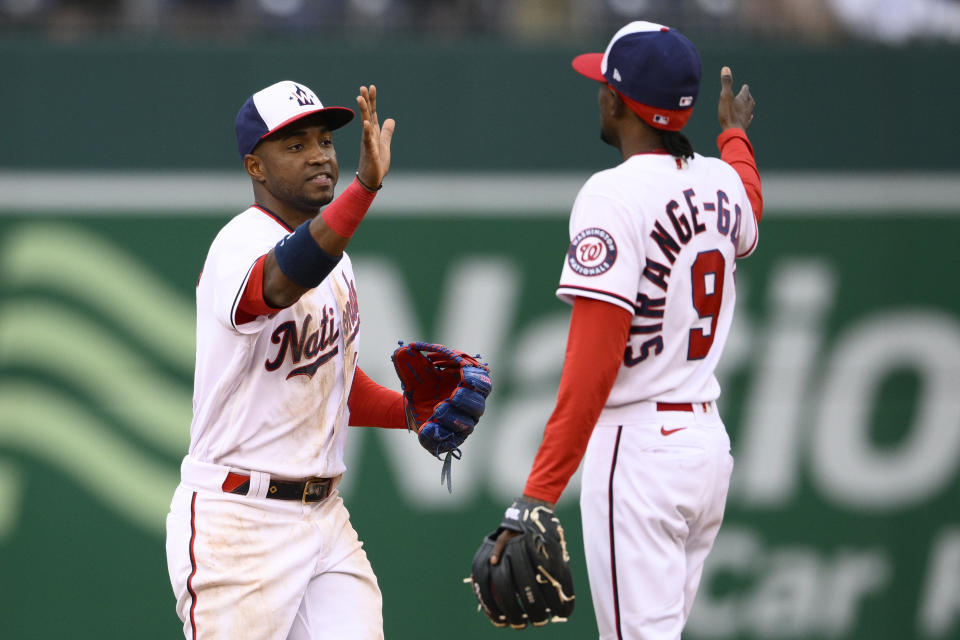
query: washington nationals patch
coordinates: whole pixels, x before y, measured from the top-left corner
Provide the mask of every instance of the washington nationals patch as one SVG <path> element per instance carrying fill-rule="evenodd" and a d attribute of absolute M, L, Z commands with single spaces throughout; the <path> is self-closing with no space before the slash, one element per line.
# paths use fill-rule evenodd
<path fill-rule="evenodd" d="M 573 239 L 568 250 L 567 260 L 570 267 L 577 273 L 584 276 L 597 276 L 609 270 L 615 262 L 617 255 L 617 246 L 612 236 L 606 230 L 596 227 L 592 227 L 579 232 Z"/>

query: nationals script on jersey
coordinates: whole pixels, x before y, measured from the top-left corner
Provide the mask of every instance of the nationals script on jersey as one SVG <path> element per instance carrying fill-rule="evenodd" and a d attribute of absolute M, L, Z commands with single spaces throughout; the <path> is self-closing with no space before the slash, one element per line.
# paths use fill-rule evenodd
<path fill-rule="evenodd" d="M 721 393 L 714 372 L 731 325 L 735 302 L 735 258 L 749 255 L 755 248 L 758 235 L 757 224 L 741 180 L 733 168 L 721 160 L 698 155 L 684 163 L 665 153 L 636 154 L 616 167 L 595 174 L 581 187 L 569 220 L 571 241 L 556 295 L 569 303 L 576 295 L 599 299 L 618 305 L 634 314 L 624 357 L 606 407 L 617 407 L 640 401 L 683 402 L 711 402 Z"/>
<path fill-rule="evenodd" d="M 292 231 L 263 209 L 254 206 L 232 219 L 213 240 L 197 289 L 197 359 L 189 456 L 195 460 L 291 477 L 332 477 L 344 472 L 343 454 L 349 413 L 347 403 L 358 356 L 359 317 L 354 275 L 347 254 L 319 286 L 307 292 L 297 303 L 272 315 L 238 319 L 237 306 L 254 263 Z"/>

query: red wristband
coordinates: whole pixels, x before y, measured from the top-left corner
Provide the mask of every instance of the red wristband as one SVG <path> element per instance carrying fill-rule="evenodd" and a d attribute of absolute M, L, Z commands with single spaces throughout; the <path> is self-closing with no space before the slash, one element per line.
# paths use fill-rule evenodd
<path fill-rule="evenodd" d="M 345 238 L 351 238 L 364 217 L 376 194 L 365 189 L 355 179 L 340 196 L 335 199 L 321 214 L 322 219 L 334 232 Z"/>

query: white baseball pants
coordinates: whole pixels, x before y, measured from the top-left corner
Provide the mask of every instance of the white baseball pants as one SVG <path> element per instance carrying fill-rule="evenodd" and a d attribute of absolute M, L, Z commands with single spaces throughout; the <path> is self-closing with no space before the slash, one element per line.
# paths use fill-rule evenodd
<path fill-rule="evenodd" d="M 733 465 L 729 438 L 713 403 L 693 405 L 694 411 L 661 411 L 655 403 L 641 403 L 621 412 L 606 411 L 592 433 L 583 464 L 581 508 L 587 565 L 593 602 L 601 640 L 679 640 L 697 592 L 705 560 L 720 528 Z"/>
<path fill-rule="evenodd" d="M 166 556 L 178 614 L 184 624 L 184 636 L 189 640 L 318 640 L 375 640 L 383 638 L 382 601 L 376 578 L 340 497 L 336 490 L 323 502 L 309 503 L 224 494 L 215 480 L 208 481 L 209 472 L 188 480 L 186 473 L 174 495 L 167 521 Z"/>

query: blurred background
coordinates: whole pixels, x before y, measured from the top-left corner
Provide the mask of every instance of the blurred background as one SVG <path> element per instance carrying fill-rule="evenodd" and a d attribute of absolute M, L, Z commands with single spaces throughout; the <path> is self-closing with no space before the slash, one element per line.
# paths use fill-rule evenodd
<path fill-rule="evenodd" d="M 207 248 L 220 226 L 251 203 L 252 193 L 236 155 L 232 118 L 249 94 L 283 78 L 306 83 L 327 104 L 352 105 L 360 83 L 378 84 L 380 114 L 397 118 L 392 172 L 352 245 L 363 324 L 361 366 L 381 383 L 397 388 L 389 356 L 398 339 L 430 339 L 484 354 L 496 381 L 488 413 L 454 467 L 452 496 L 439 485 L 440 466 L 407 434 L 353 428 L 343 493 L 383 589 L 387 638 L 497 638 L 464 584 L 474 551 L 523 484 L 555 397 L 570 311 L 553 296 L 568 241 L 566 220 L 576 192 L 590 174 L 619 161 L 600 140 L 595 88 L 568 66 L 576 53 L 603 50 L 614 31 L 633 18 L 665 23 L 688 34 L 702 51 L 704 82 L 688 132 L 698 152 L 714 156 L 720 66 L 731 65 L 736 84 L 749 83 L 758 105 L 750 135 L 764 182 L 766 205 L 758 251 L 738 269 L 738 313 L 721 368 L 721 408 L 731 435 L 736 466 L 724 527 L 710 558 L 685 639 L 957 640 L 960 636 L 960 265 L 956 246 L 960 231 L 960 85 L 960 0 L 0 0 L 0 636 L 7 639 L 180 637 L 164 556 L 164 519 L 189 437 L 194 349 L 194 288 Z M 570 623 L 522 632 L 542 639 L 597 637 L 582 552 L 576 476 L 558 508 L 571 542 L 579 605 Z M 360 134 L 355 123 L 336 134 L 342 177 L 354 171 Z"/>

